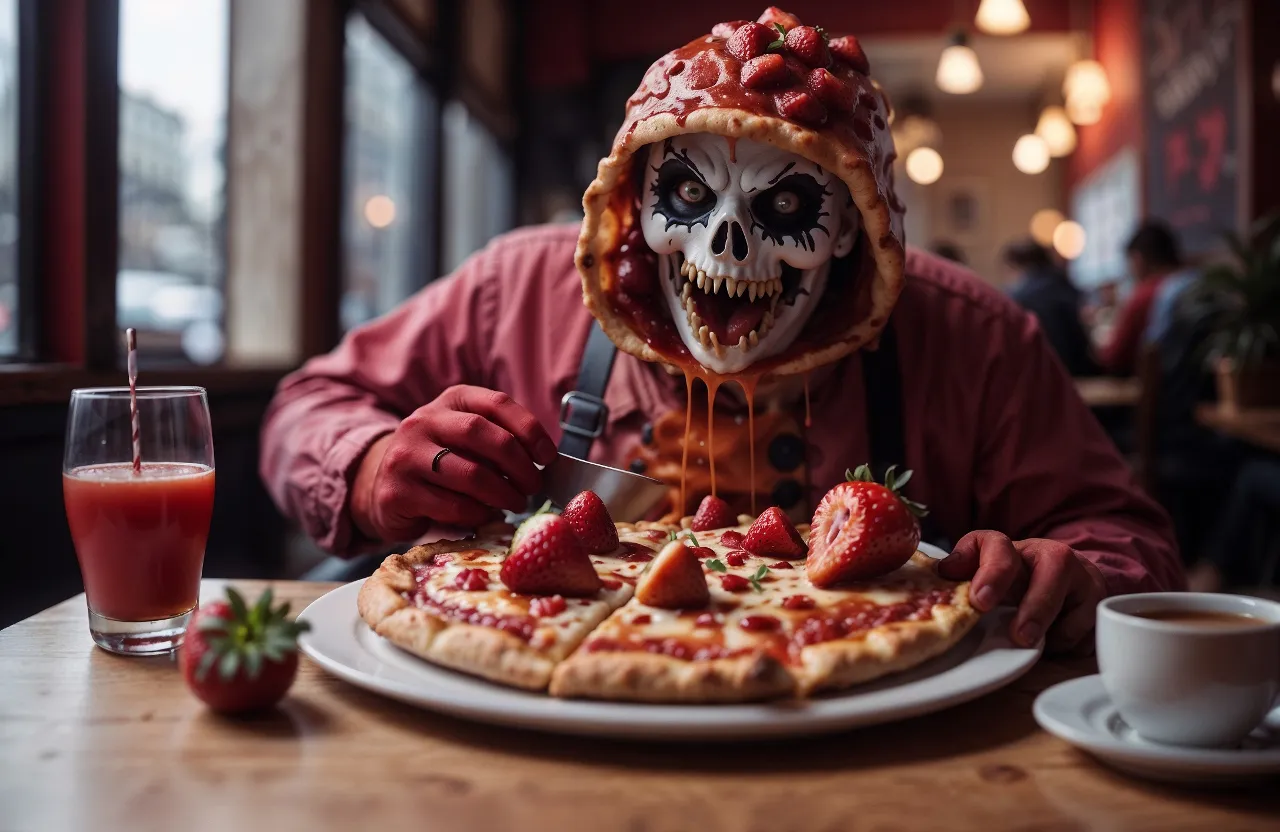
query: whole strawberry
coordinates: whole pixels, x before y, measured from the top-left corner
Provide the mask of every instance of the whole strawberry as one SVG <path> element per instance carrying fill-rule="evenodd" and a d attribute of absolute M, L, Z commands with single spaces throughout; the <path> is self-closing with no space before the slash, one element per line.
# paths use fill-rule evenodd
<path fill-rule="evenodd" d="M 636 585 L 635 598 L 642 604 L 667 609 L 692 609 L 706 606 L 711 598 L 701 562 L 697 553 L 682 541 L 672 541 L 658 554 L 638 580 Z"/>
<path fill-rule="evenodd" d="M 238 713 L 266 709 L 282 699 L 294 681 L 298 665 L 297 636 L 310 628 L 307 623 L 288 620 L 289 603 L 273 608 L 272 590 L 266 589 L 251 609 L 237 591 L 228 587 L 225 599 L 199 606 L 192 618 L 178 659 L 185 681 L 194 694 L 213 710 L 222 713 Z"/>
<path fill-rule="evenodd" d="M 740 61 L 748 61 L 765 53 L 771 43 L 779 37 L 778 33 L 773 29 L 759 23 L 746 23 L 739 27 L 728 37 L 725 47 L 728 52 Z"/>
<path fill-rule="evenodd" d="M 812 94 L 806 91 L 787 90 L 775 96 L 774 103 L 779 115 L 790 120 L 814 127 L 822 126 L 827 121 L 827 111 L 823 104 Z"/>
<path fill-rule="evenodd" d="M 900 476 L 892 466 L 886 473 L 886 485 L 874 482 L 869 467 L 864 465 L 846 474 L 849 481 L 837 485 L 826 494 L 817 508 L 811 525 L 809 554 L 806 563 L 807 578 L 816 586 L 827 587 L 841 582 L 870 579 L 896 570 L 911 558 L 920 542 L 920 528 L 917 518 L 927 513 L 924 507 L 902 496 L 899 491 L 911 478 L 912 471 L 904 471 Z"/>
<path fill-rule="evenodd" d="M 611 552 L 619 547 L 619 539 L 616 526 L 601 498 L 595 493 L 588 490 L 578 494 L 567 503 L 560 516 L 573 528 L 589 554 L 602 554 Z"/>
<path fill-rule="evenodd" d="M 825 36 L 821 29 L 802 25 L 788 30 L 785 34 L 785 46 L 789 52 L 809 67 L 826 67 L 831 62 Z"/>
<path fill-rule="evenodd" d="M 865 75 L 870 74 L 869 61 L 857 37 L 850 35 L 830 40 L 827 45 L 830 52 L 837 58 L 848 64 L 855 70 Z"/>
<path fill-rule="evenodd" d="M 566 520 L 556 514 L 537 514 L 522 523 L 513 540 L 513 545 L 500 570 L 500 579 L 506 587 L 517 593 L 536 595 L 588 596 L 598 591 L 602 583 L 581 540 Z"/>
<path fill-rule="evenodd" d="M 742 548 L 758 557 L 773 556 L 797 560 L 805 555 L 806 549 L 804 541 L 794 526 L 780 508 L 775 506 L 767 509 L 754 521 L 747 531 Z"/>
<path fill-rule="evenodd" d="M 707 495 L 701 502 L 692 520 L 691 527 L 693 531 L 698 532 L 737 526 L 737 517 L 727 502 L 713 495 Z"/>

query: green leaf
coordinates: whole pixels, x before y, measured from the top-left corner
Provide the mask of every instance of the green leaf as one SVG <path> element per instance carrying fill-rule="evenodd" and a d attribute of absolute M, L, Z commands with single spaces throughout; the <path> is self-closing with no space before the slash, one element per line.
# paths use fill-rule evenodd
<path fill-rule="evenodd" d="M 534 515 L 549 513 L 552 513 L 552 501 L 548 498 L 541 507 L 534 512 Z"/>
<path fill-rule="evenodd" d="M 869 465 L 864 463 L 860 465 L 852 471 L 846 470 L 846 481 L 874 482 L 874 478 Z"/>
<path fill-rule="evenodd" d="M 259 675 L 261 671 L 263 656 L 262 652 L 258 646 L 250 644 L 244 649 L 244 663 L 246 676 L 251 680 L 256 679 Z"/>
<path fill-rule="evenodd" d="M 695 547 L 701 546 L 698 541 L 692 530 L 687 530 L 686 533 L 688 537 L 692 542 Z"/>
<path fill-rule="evenodd" d="M 219 654 L 212 649 L 207 649 L 201 658 L 196 670 L 195 677 L 197 681 L 203 682 L 207 676 L 210 669 L 217 659 Z"/>
<path fill-rule="evenodd" d="M 886 470 L 885 477 L 885 486 L 892 492 L 897 492 L 896 473 L 897 465 L 892 465 Z"/>
<path fill-rule="evenodd" d="M 228 586 L 226 590 L 227 599 L 233 615 L 233 621 L 240 622 L 244 621 L 248 619 L 248 609 L 244 598 L 234 587 Z"/>
<path fill-rule="evenodd" d="M 896 477 L 896 490 L 901 490 L 911 479 L 914 473 L 912 469 L 907 469 Z"/>
<path fill-rule="evenodd" d="M 714 558 L 710 558 L 703 562 L 707 568 L 712 571 L 724 573 L 727 572 L 727 568 L 725 564 L 719 560 Z"/>
<path fill-rule="evenodd" d="M 274 643 L 263 644 L 261 652 L 266 659 L 273 662 L 279 662 L 284 660 L 284 652 Z"/>
<path fill-rule="evenodd" d="M 225 681 L 231 681 L 236 675 L 240 667 L 241 654 L 235 650 L 231 650 L 223 655 L 219 663 L 219 675 Z"/>
<path fill-rule="evenodd" d="M 670 530 L 668 536 L 668 542 L 674 542 L 678 540 L 679 536 L 675 530 Z"/>
<path fill-rule="evenodd" d="M 769 566 L 761 564 L 753 575 L 753 580 L 760 580 L 767 576 L 769 572 Z"/>

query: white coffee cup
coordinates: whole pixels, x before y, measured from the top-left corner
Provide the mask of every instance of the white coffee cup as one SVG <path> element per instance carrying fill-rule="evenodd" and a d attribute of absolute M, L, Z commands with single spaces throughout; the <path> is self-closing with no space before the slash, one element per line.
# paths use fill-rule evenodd
<path fill-rule="evenodd" d="M 1109 598 L 1098 605 L 1096 632 L 1097 656 L 1103 685 L 1123 719 L 1144 739 L 1165 744 L 1202 747 L 1234 747 L 1264 720 L 1280 692 L 1280 603 L 1250 597 L 1205 593 L 1142 593 Z M 1250 617 L 1256 621 L 1233 626 L 1207 622 L 1164 620 L 1141 616 L 1153 613 L 1215 613 Z"/>

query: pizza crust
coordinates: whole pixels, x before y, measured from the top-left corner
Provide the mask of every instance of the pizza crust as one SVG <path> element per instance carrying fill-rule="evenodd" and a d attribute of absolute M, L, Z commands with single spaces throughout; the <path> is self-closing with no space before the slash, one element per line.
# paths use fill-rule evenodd
<path fill-rule="evenodd" d="M 968 604 L 968 583 L 956 588 L 952 604 L 934 606 L 932 620 L 895 622 L 872 629 L 862 639 L 840 639 L 811 645 L 800 650 L 801 664 L 796 669 L 799 695 L 806 696 L 820 691 L 845 688 L 913 667 L 945 652 L 961 640 L 978 621 L 981 615 Z"/>
<path fill-rule="evenodd" d="M 680 660 L 665 656 L 638 652 L 586 652 L 579 650 L 555 669 L 549 692 L 558 697 L 670 703 L 730 703 L 782 697 L 791 694 L 796 686 L 795 679 L 780 662 L 764 653 L 731 658 L 699 661 Z"/>
<path fill-rule="evenodd" d="M 493 628 L 448 621 L 412 604 L 403 594 L 415 590 L 413 567 L 430 560 L 435 554 L 498 546 L 511 529 L 505 525 L 483 529 L 475 538 L 458 541 L 445 541 L 415 547 L 403 555 L 391 554 L 360 589 L 357 602 L 359 614 L 376 633 L 401 648 L 434 663 L 503 684 L 530 690 L 546 690 L 558 656 L 550 655 L 517 637 Z M 606 610 L 587 626 L 593 627 L 608 614 Z"/>

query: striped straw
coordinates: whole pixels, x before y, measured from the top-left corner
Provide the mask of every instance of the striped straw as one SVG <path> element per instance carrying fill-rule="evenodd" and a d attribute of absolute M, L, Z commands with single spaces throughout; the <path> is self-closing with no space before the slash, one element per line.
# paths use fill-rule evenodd
<path fill-rule="evenodd" d="M 142 469 L 141 459 L 140 422 L 136 391 L 137 375 L 137 351 L 136 330 L 129 327 L 126 331 L 127 353 L 127 363 L 130 393 L 130 406 L 132 433 L 133 471 L 135 475 L 141 475 Z"/>

